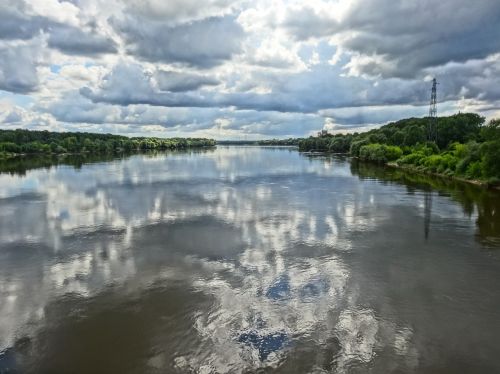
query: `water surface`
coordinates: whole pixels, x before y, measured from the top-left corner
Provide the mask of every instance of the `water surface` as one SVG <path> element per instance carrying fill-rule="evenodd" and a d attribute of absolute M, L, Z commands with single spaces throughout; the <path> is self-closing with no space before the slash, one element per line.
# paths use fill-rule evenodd
<path fill-rule="evenodd" d="M 500 199 L 497 193 L 462 184 L 417 176 L 334 157 L 301 155 L 295 149 L 254 147 L 221 147 L 203 152 L 169 153 L 118 158 L 66 161 L 50 168 L 54 160 L 22 161 L 4 166 L 0 179 L 0 373 L 239 373 L 266 372 L 289 373 L 500 373 L 500 293 Z"/>

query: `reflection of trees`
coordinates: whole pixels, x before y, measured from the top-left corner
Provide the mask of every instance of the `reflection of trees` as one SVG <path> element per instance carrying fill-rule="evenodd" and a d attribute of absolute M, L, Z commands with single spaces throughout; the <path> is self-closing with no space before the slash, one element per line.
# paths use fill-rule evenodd
<path fill-rule="evenodd" d="M 0 173 L 7 173 L 15 175 L 25 175 L 28 170 L 43 168 L 48 169 L 61 165 L 65 165 L 72 166 L 76 169 L 80 169 L 85 164 L 89 164 L 103 162 L 107 162 L 115 160 L 123 160 L 135 155 L 143 155 L 151 157 L 155 157 L 162 154 L 181 154 L 185 153 L 196 154 L 209 152 L 213 152 L 215 148 L 203 148 L 199 149 L 190 149 L 171 151 L 153 151 L 133 152 L 111 153 L 99 153 L 95 154 L 91 153 L 80 154 L 44 155 L 31 155 L 21 156 L 5 159 L 0 158 Z"/>
<path fill-rule="evenodd" d="M 430 209 L 431 205 L 429 188 L 447 195 L 460 204 L 465 215 L 471 216 L 476 212 L 477 218 L 476 222 L 478 239 L 483 243 L 496 246 L 500 245 L 500 192 L 491 190 L 455 180 L 415 173 L 388 167 L 384 167 L 367 163 L 360 162 L 353 160 L 351 164 L 351 171 L 361 179 L 376 179 L 384 183 L 397 183 L 406 186 L 410 194 L 417 190 L 425 190 L 425 207 Z M 429 221 L 426 214 L 425 219 L 426 228 L 425 231 L 427 236 L 427 225 Z"/>
<path fill-rule="evenodd" d="M 15 175 L 26 175 L 26 172 L 33 169 L 43 168 L 48 169 L 60 165 L 67 165 L 72 166 L 76 169 L 81 168 L 83 164 L 111 161 L 116 159 L 127 158 L 126 154 L 121 155 L 111 154 L 105 154 L 95 155 L 89 154 L 87 155 L 54 155 L 22 156 L 6 159 L 0 159 L 0 173 L 9 173 Z"/>
<path fill-rule="evenodd" d="M 491 194 L 485 193 L 479 196 L 477 207 L 478 211 L 478 217 L 477 221 L 479 238 L 487 244 L 490 244 L 496 246 L 500 246 L 500 197 L 496 194 Z"/>

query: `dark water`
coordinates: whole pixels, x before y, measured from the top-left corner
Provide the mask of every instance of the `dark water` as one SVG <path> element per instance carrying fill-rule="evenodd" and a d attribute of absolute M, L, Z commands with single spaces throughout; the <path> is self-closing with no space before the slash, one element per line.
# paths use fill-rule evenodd
<path fill-rule="evenodd" d="M 59 166 L 49 167 L 54 160 L 26 160 L 2 166 L 7 172 L 0 175 L 0 373 L 412 373 L 500 373 L 500 195 L 466 185 L 421 177 L 332 157 L 308 157 L 288 148 L 222 147 L 207 152 L 140 155 L 119 159 L 58 161 Z"/>

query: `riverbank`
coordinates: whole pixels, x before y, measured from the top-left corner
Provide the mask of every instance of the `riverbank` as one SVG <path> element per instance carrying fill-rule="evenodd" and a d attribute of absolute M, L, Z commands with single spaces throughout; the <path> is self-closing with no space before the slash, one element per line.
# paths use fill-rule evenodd
<path fill-rule="evenodd" d="M 402 165 L 397 163 L 397 161 L 387 162 L 370 161 L 360 157 L 352 156 L 347 152 L 343 153 L 336 152 L 314 151 L 309 151 L 300 153 L 313 156 L 316 155 L 336 155 L 350 158 L 359 162 L 402 170 L 407 172 L 416 174 L 436 177 L 444 179 L 457 181 L 475 185 L 483 188 L 496 190 L 500 191 L 500 182 L 496 181 L 492 182 L 479 179 L 469 179 L 454 175 L 434 172 L 430 171 L 418 166 L 404 164 Z"/>
<path fill-rule="evenodd" d="M 488 124 L 484 124 L 484 118 L 472 113 L 461 113 L 451 116 L 438 118 L 437 125 L 438 134 L 434 140 L 430 141 L 426 133 L 428 122 L 427 118 L 411 118 L 398 121 L 363 133 L 345 134 L 334 134 L 322 133 L 318 136 L 304 139 L 299 143 L 299 151 L 318 151 L 346 153 L 352 157 L 357 157 L 363 161 L 381 164 L 392 164 L 410 171 L 459 180 L 487 187 L 496 187 L 500 185 L 500 120 L 491 120 Z"/>
<path fill-rule="evenodd" d="M 409 165 L 400 165 L 395 162 L 384 163 L 384 166 L 413 173 L 441 178 L 444 179 L 457 181 L 472 184 L 481 187 L 491 189 L 500 190 L 500 184 L 499 184 L 477 179 L 468 179 L 456 176 L 433 172 Z M 360 160 L 360 162 L 366 162 L 364 161 Z"/>

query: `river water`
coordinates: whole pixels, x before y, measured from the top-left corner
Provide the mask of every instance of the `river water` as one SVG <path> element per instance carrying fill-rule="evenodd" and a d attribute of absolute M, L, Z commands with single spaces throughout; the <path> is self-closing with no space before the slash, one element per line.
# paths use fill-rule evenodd
<path fill-rule="evenodd" d="M 500 373 L 500 194 L 460 183 L 428 178 L 356 162 L 338 156 L 304 155 L 291 148 L 239 147 L 222 146 L 206 151 L 142 155 L 104 160 L 77 160 L 50 167 L 48 162 L 13 161 L 0 176 L 0 373 L 424 373 Z"/>

